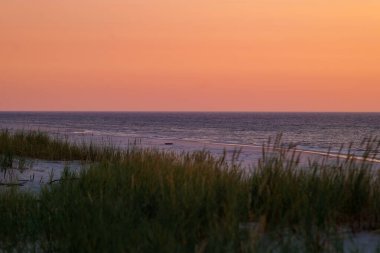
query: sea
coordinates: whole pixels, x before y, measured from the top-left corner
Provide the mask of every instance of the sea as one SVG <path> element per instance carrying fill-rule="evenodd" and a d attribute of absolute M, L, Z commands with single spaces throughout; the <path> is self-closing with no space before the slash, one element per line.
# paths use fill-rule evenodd
<path fill-rule="evenodd" d="M 380 113 L 292 113 L 200 112 L 29 112 L 0 112 L 0 129 L 6 129 L 10 131 L 25 130 L 41 130 L 59 138 L 67 138 L 74 142 L 82 141 L 116 145 L 122 148 L 127 148 L 131 145 L 140 145 L 146 148 L 160 149 L 171 152 L 190 152 L 202 150 L 207 150 L 216 156 L 224 154 L 231 155 L 239 149 L 240 154 L 239 158 L 244 169 L 254 169 L 255 163 L 261 158 L 263 145 L 267 145 L 279 136 L 284 146 L 296 146 L 297 150 L 315 159 L 322 159 L 329 153 L 345 153 L 351 147 L 351 151 L 360 155 L 366 147 L 362 145 L 364 139 L 380 137 Z M 72 161 L 68 164 L 57 161 L 33 160 L 33 168 L 25 172 L 16 174 L 22 185 L 21 189 L 35 192 L 39 192 L 42 185 L 47 183 L 51 180 L 58 180 L 65 167 L 69 166 L 72 171 L 80 170 L 82 165 L 76 161 Z M 344 243 L 344 247 L 347 252 L 360 248 L 364 252 L 375 252 L 379 239 L 378 234 L 367 232 L 361 232 L 354 235 L 348 235 Z M 376 162 L 374 168 L 380 169 L 380 162 Z"/>
<path fill-rule="evenodd" d="M 38 130 L 45 131 L 50 134 L 68 138 L 74 141 L 82 140 L 87 141 L 109 143 L 124 148 L 137 143 L 144 147 L 156 148 L 178 152 L 189 152 L 206 149 L 216 155 L 220 155 L 225 151 L 230 152 L 241 150 L 241 159 L 244 163 L 255 161 L 261 156 L 262 146 L 280 135 L 283 146 L 291 145 L 300 150 L 318 154 L 322 154 L 334 152 L 346 152 L 349 148 L 360 155 L 366 148 L 362 141 L 371 138 L 380 138 L 380 113 L 303 113 L 251 112 L 0 112 L 0 128 L 12 131 L 21 130 Z"/>

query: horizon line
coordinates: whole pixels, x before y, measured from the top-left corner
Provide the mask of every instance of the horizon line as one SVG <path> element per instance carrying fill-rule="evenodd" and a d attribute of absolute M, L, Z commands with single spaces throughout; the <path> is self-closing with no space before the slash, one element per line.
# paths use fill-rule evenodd
<path fill-rule="evenodd" d="M 211 111 L 181 110 L 177 111 L 173 110 L 0 110 L 0 113 L 380 113 L 380 111 L 250 111 L 246 110 L 238 111 L 239 110 L 234 111 L 230 111 L 226 110 L 227 111 L 218 110 L 214 111 L 210 110 Z"/>

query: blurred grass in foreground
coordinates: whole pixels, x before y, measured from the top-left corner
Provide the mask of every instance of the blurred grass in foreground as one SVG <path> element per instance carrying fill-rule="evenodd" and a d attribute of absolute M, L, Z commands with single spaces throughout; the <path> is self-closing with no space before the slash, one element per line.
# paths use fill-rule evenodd
<path fill-rule="evenodd" d="M 126 150 L 90 144 L 75 144 L 65 140 L 54 139 L 45 133 L 26 131 L 11 133 L 5 130 L 0 133 L 0 153 L 3 158 L 16 156 L 55 160 L 84 160 L 94 162 L 90 167 L 82 170 L 78 175 L 65 170 L 60 181 L 43 187 L 37 194 L 21 191 L 17 187 L 0 188 L 0 249 L 5 252 L 204 252 L 343 252 L 342 239 L 339 232 L 344 228 L 354 231 L 380 229 L 380 175 L 378 170 L 372 169 L 367 156 L 360 161 L 349 155 L 345 159 L 328 159 L 318 162 L 310 161 L 307 166 L 299 164 L 300 154 L 292 147 L 284 148 L 279 138 L 263 147 L 262 158 L 249 173 L 242 169 L 236 159 L 228 163 L 225 156 L 216 158 L 206 151 L 178 154 L 151 149 L 143 149 L 133 146 Z M 364 154 L 376 154 L 380 143 L 375 139 L 369 139 L 364 143 L 368 150 Z"/>

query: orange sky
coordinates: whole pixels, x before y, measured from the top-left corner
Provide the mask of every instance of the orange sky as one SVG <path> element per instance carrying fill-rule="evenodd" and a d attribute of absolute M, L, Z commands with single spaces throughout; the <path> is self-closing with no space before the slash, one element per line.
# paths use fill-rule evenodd
<path fill-rule="evenodd" d="M 9 0 L 0 2 L 0 110 L 45 110 L 180 111 L 380 111 L 380 1 L 373 0 L 168 0 Z"/>

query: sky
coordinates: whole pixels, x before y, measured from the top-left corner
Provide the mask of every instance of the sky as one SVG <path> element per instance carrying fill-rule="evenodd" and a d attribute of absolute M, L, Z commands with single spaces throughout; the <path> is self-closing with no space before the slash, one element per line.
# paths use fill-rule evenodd
<path fill-rule="evenodd" d="M 252 111 L 380 111 L 380 1 L 375 0 L 158 0 L 0 0 L 0 111 Z"/>

